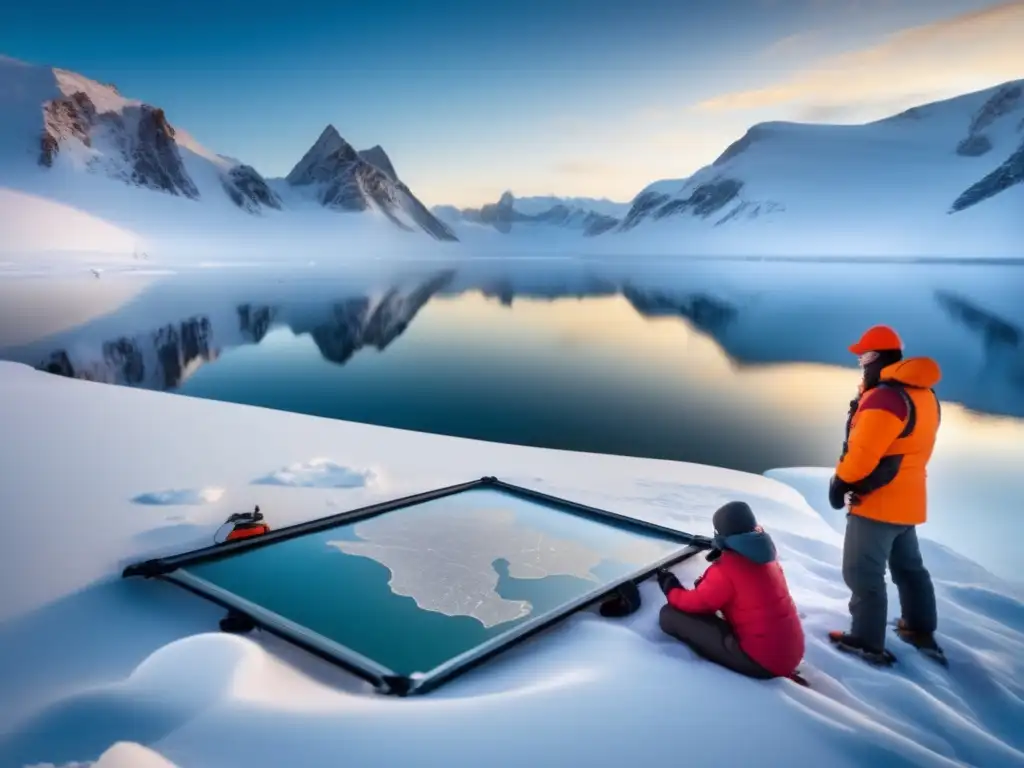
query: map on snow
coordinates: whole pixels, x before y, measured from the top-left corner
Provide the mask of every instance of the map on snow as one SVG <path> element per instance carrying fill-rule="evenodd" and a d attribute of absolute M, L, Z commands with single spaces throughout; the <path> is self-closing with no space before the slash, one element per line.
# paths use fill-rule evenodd
<path fill-rule="evenodd" d="M 503 598 L 497 591 L 500 576 L 494 565 L 499 559 L 508 562 L 508 575 L 515 579 L 544 579 L 554 576 L 571 576 L 599 585 L 608 579 L 595 573 L 597 566 L 611 562 L 622 565 L 622 575 L 662 557 L 678 544 L 620 531 L 590 520 L 580 520 L 578 526 L 603 532 L 594 546 L 574 538 L 554 534 L 523 523 L 513 509 L 503 506 L 480 507 L 454 506 L 445 510 L 441 521 L 436 514 L 385 514 L 356 524 L 353 531 L 359 540 L 329 540 L 327 545 L 349 555 L 370 558 L 390 570 L 389 587 L 394 594 L 412 598 L 420 609 L 452 616 L 472 617 L 488 628 L 529 616 L 534 607 L 528 601 Z M 549 515 L 563 516 L 559 512 L 544 512 Z"/>

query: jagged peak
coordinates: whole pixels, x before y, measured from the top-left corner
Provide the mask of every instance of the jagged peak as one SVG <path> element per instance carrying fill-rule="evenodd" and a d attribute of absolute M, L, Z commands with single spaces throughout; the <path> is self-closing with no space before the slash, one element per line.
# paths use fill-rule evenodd
<path fill-rule="evenodd" d="M 398 175 L 390 158 L 381 145 L 378 144 L 368 149 L 358 151 L 358 154 L 363 160 L 389 176 L 393 181 L 398 181 Z"/>
<path fill-rule="evenodd" d="M 307 184 L 314 181 L 316 167 L 328 158 L 339 154 L 348 159 L 356 159 L 356 152 L 351 146 L 338 132 L 332 124 L 328 124 L 314 143 L 292 170 L 286 177 L 286 181 L 290 184 Z"/>
<path fill-rule="evenodd" d="M 318 138 L 311 147 L 311 151 L 316 150 L 321 153 L 327 154 L 349 145 L 332 124 L 328 124 L 323 130 Z"/>

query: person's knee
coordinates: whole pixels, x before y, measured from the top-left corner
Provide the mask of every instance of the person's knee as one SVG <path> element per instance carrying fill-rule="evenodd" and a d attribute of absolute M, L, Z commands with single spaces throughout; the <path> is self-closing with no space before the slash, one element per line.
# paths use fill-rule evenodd
<path fill-rule="evenodd" d="M 680 612 L 669 604 L 665 604 L 661 609 L 659 615 L 659 625 L 663 632 L 673 635 L 678 634 L 678 628 Z"/>
<path fill-rule="evenodd" d="M 845 585 L 851 590 L 855 590 L 856 574 L 856 562 L 844 558 L 842 569 L 842 575 Z"/>
<path fill-rule="evenodd" d="M 884 541 L 885 529 L 879 529 L 873 521 L 851 518 L 848 524 L 847 538 L 844 547 L 842 566 L 842 574 L 847 587 L 856 593 L 869 593 L 885 588 L 885 569 L 887 557 L 883 553 L 886 549 Z"/>
<path fill-rule="evenodd" d="M 918 584 L 923 586 L 931 583 L 930 573 L 921 562 L 909 564 L 903 563 L 890 565 L 890 571 L 894 583 L 898 585 L 914 584 Z"/>
<path fill-rule="evenodd" d="M 923 563 L 920 559 L 904 560 L 898 560 L 894 559 L 889 565 L 889 569 L 894 579 L 901 577 L 913 577 L 927 573 Z"/>
<path fill-rule="evenodd" d="M 884 570 L 880 570 L 868 564 L 855 563 L 844 569 L 844 579 L 849 589 L 857 595 L 868 595 L 885 592 L 885 575 Z"/>

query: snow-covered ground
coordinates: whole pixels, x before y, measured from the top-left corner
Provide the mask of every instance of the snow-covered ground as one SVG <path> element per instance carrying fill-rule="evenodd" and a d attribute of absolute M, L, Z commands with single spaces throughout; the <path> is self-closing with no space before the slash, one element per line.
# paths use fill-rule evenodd
<path fill-rule="evenodd" d="M 0 504 L 4 523 L 0 556 L 0 764 L 15 766 L 48 763 L 60 766 L 100 758 L 101 768 L 186 766 L 377 765 L 470 766 L 676 764 L 722 765 L 1024 766 L 1024 602 L 1020 591 L 950 550 L 926 545 L 940 597 L 941 637 L 952 663 L 946 671 L 894 643 L 900 665 L 879 671 L 829 648 L 824 631 L 845 626 L 847 593 L 839 573 L 841 537 L 821 503 L 827 473 L 805 470 L 772 473 L 789 483 L 712 467 L 508 446 L 406 432 L 47 376 L 15 363 L 0 363 Z M 655 619 L 662 600 L 655 584 L 643 584 L 644 608 L 623 621 L 582 613 L 420 700 L 383 700 L 367 695 L 351 679 L 268 637 L 217 634 L 218 608 L 168 585 L 117 578 L 127 562 L 207 544 L 227 515 L 259 504 L 274 525 L 283 525 L 487 474 L 683 530 L 708 533 L 710 513 L 727 499 L 746 499 L 775 538 L 809 637 L 804 672 L 813 687 L 746 680 L 697 659 L 688 649 L 661 635 Z M 326 468 L 347 482 L 258 482 L 268 477 L 321 478 Z M 704 563 L 698 558 L 677 569 L 685 581 L 695 578 Z"/>

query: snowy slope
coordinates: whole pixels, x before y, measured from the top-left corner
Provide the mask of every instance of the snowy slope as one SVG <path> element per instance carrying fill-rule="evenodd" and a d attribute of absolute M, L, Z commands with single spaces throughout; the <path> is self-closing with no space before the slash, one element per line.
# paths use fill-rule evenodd
<path fill-rule="evenodd" d="M 562 198 L 551 196 L 541 196 L 517 198 L 510 192 L 505 192 L 497 203 L 486 205 L 478 209 L 470 208 L 459 209 L 453 206 L 437 206 L 432 210 L 436 215 L 455 226 L 464 225 L 484 225 L 505 234 L 522 229 L 542 231 L 550 226 L 572 230 L 587 236 L 594 236 L 610 230 L 619 224 L 621 218 L 629 209 L 629 204 L 617 203 L 607 199 L 581 198 Z"/>
<path fill-rule="evenodd" d="M 350 765 L 543 766 L 571 763 L 595 768 L 677 764 L 681 756 L 703 766 L 792 766 L 795 758 L 812 765 L 1024 766 L 1024 608 L 1019 591 L 953 552 L 924 543 L 937 585 L 943 642 L 952 662 L 946 671 L 894 642 L 899 666 L 880 671 L 832 650 L 822 633 L 845 623 L 848 594 L 840 576 L 840 535 L 794 489 L 772 479 L 704 466 L 518 447 L 406 432 L 60 378 L 0 363 L 0 427 L 5 435 L 0 507 L 8 511 L 0 553 L 0 762 L 12 766 L 94 760 L 109 749 L 100 766 L 224 766 L 336 766 L 340 755 Z M 703 661 L 657 629 L 657 612 L 664 599 L 651 581 L 641 584 L 642 610 L 618 622 L 584 611 L 421 699 L 391 700 L 372 697 L 358 681 L 260 632 L 242 638 L 216 632 L 220 609 L 169 585 L 117 578 L 126 562 L 206 545 L 228 513 L 260 504 L 273 526 L 287 524 L 492 473 L 512 482 L 685 530 L 708 533 L 712 511 L 728 499 L 746 499 L 773 535 L 807 631 L 806 690 L 786 681 L 749 681 Z M 285 467 L 298 479 L 319 467 L 346 468 L 367 481 L 339 488 L 252 484 L 253 480 Z M 683 581 L 692 581 L 706 563 L 698 558 L 676 569 Z M 821 473 L 798 483 L 810 499 L 821 493 Z M 132 503 L 142 497 L 186 504 Z M 601 728 L 614 722 L 616 737 Z"/>
<path fill-rule="evenodd" d="M 139 240 L 139 235 L 66 204 L 35 195 L 0 187 L 0 229 L 3 233 L 4 248 L 0 250 L 0 261 L 3 260 L 4 251 L 71 254 L 76 252 L 86 259 L 91 259 L 96 252 L 119 252 L 130 255 Z M 60 222 L 60 226 L 54 226 L 54 222 Z"/>
<path fill-rule="evenodd" d="M 920 107 L 867 125 L 813 125 L 771 122 L 754 126 L 714 162 L 687 179 L 658 182 L 643 190 L 615 234 L 630 233 L 632 243 L 675 252 L 749 254 L 898 254 L 1021 255 L 1024 251 L 1024 176 L 1021 161 L 1024 144 L 1024 80 Z"/>
<path fill-rule="evenodd" d="M 349 171 L 364 204 L 343 206 L 308 205 L 304 196 L 276 190 L 251 166 L 209 150 L 183 130 L 172 125 L 161 109 L 121 95 L 114 86 L 98 83 L 77 73 L 0 58 L 0 189 L 25 196 L 17 200 L 8 196 L 0 210 L 0 225 L 10 226 L 37 213 L 31 200 L 40 197 L 132 234 L 135 245 L 165 256 L 225 258 L 229 252 L 254 254 L 281 252 L 308 243 L 318 254 L 339 255 L 353 245 L 387 248 L 410 247 L 409 234 L 426 232 L 436 239 L 452 239 L 450 231 L 435 219 L 404 184 L 388 176 L 395 170 L 380 146 L 365 151 L 369 162 L 356 155 Z M 7 256 L 34 256 L 54 248 L 47 227 L 40 227 L 35 236 L 0 242 L 0 251 Z M 127 255 L 122 241 L 94 234 L 80 221 L 65 234 L 78 233 L 77 250 Z M 362 212 L 363 216 L 338 216 L 342 212 Z"/>

